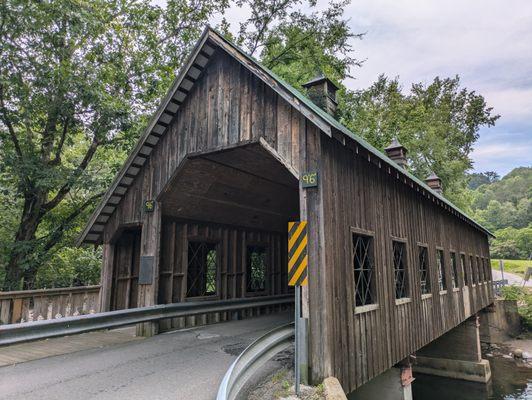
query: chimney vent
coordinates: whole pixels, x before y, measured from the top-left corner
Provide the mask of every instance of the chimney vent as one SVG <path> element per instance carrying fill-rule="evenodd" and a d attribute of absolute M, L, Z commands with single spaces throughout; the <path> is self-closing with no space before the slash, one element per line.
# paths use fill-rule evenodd
<path fill-rule="evenodd" d="M 302 85 L 307 91 L 309 97 L 313 102 L 315 104 L 334 117 L 336 115 L 337 105 L 337 99 L 336 94 L 338 87 L 328 78 L 321 74 L 317 77 Z"/>
<path fill-rule="evenodd" d="M 385 148 L 386 155 L 391 159 L 398 165 L 406 170 L 407 164 L 407 159 L 406 154 L 407 156 L 408 151 L 395 137 L 389 146 Z"/>
<path fill-rule="evenodd" d="M 443 194 L 443 190 L 442 181 L 433 171 L 425 180 L 425 183 L 433 190 L 437 193 L 441 195 Z"/>

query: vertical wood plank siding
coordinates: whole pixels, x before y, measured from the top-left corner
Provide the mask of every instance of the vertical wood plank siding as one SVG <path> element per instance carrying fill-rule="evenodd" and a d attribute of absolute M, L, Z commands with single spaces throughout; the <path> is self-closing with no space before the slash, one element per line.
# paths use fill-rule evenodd
<path fill-rule="evenodd" d="M 412 189 L 385 167 L 380 168 L 370 161 L 365 153 L 356 154 L 336 140 L 321 135 L 320 183 L 322 187 L 324 214 L 324 239 L 321 250 L 325 252 L 325 270 L 329 277 L 325 280 L 318 275 L 319 284 L 310 287 L 310 319 L 326 318 L 331 335 L 332 374 L 340 379 L 345 390 L 351 391 L 392 366 L 492 302 L 491 274 L 480 284 L 464 287 L 464 280 L 460 270 L 460 252 L 489 261 L 489 249 L 486 235 L 455 217 Z M 351 246 L 351 228 L 374 232 L 375 274 L 378 309 L 357 314 L 354 302 L 354 279 Z M 409 295 L 410 300 L 396 305 L 392 245 L 393 237 L 406 240 Z M 418 269 L 418 243 L 427 244 L 432 296 L 422 299 Z M 447 292 L 440 295 L 436 265 L 436 247 L 444 249 Z M 323 307 L 315 307 L 312 298 L 317 285 L 325 285 L 325 302 L 331 305 L 326 316 L 321 315 Z M 456 252 L 459 289 L 452 290 L 450 252 Z M 312 351 L 319 355 L 323 350 L 319 349 L 323 328 L 312 331 Z M 324 371 L 312 371 L 315 378 Z"/>
<path fill-rule="evenodd" d="M 157 198 L 186 154 L 264 139 L 295 171 L 318 170 L 320 182 L 318 188 L 300 189 L 300 216 L 309 223 L 309 286 L 303 290 L 303 314 L 309 318 L 309 352 L 312 379 L 318 380 L 331 375 L 338 377 L 346 390 L 351 391 L 400 361 L 490 303 L 492 298 L 491 286 L 484 282 L 477 284 L 464 287 L 464 276 L 459 275 L 459 290 L 453 291 L 450 273 L 450 251 L 456 252 L 459 267 L 460 253 L 465 253 L 467 270 L 473 270 L 470 259 L 488 262 L 489 252 L 487 235 L 454 216 L 410 186 L 399 175 L 353 143 L 348 146 L 326 135 L 244 66 L 218 48 L 172 120 L 168 130 L 156 145 L 129 189 L 105 225 L 104 233 L 105 259 L 101 277 L 104 286 L 112 282 L 116 235 L 127 224 L 142 224 L 141 254 L 161 255 L 155 284 L 139 291 L 139 305 L 184 300 L 186 292 L 186 242 L 191 230 L 208 229 L 203 225 L 181 222 L 156 213 L 146 214 L 142 211 L 143 200 Z M 286 264 L 286 241 L 280 233 L 260 233 L 236 227 L 210 226 L 207 234 L 217 238 L 224 250 L 221 254 L 219 294 L 223 299 L 244 296 L 243 277 L 245 266 L 242 249 L 250 235 L 262 235 L 276 256 L 275 268 Z M 374 232 L 377 309 L 356 313 L 351 242 L 351 228 Z M 406 240 L 408 279 L 411 300 L 395 304 L 392 238 Z M 418 268 L 418 242 L 428 246 L 431 296 L 421 296 Z M 444 249 L 448 292 L 440 295 L 436 265 L 436 247 Z M 286 275 L 276 268 L 268 281 L 273 294 L 286 291 Z M 108 309 L 111 297 L 107 287 L 102 289 L 102 307 Z M 183 326 L 187 321 L 168 321 L 162 329 Z M 491 280 L 490 269 L 485 281 Z"/>
<path fill-rule="evenodd" d="M 305 126 L 305 118 L 246 68 L 237 61 L 219 50 L 214 55 L 182 105 L 167 132 L 159 141 L 131 186 L 106 224 L 104 232 L 104 242 L 109 242 L 120 225 L 136 222 L 143 222 L 142 202 L 148 198 L 155 199 L 168 181 L 179 164 L 187 154 L 235 144 L 264 137 L 272 148 L 298 171 L 299 167 L 299 133 L 300 125 Z"/>
<path fill-rule="evenodd" d="M 217 272 L 218 276 L 216 294 L 208 297 L 222 300 L 253 296 L 284 294 L 288 292 L 287 279 L 287 238 L 286 233 L 281 233 L 258 231 L 214 224 L 198 223 L 171 218 L 167 218 L 163 223 L 163 238 L 161 252 L 160 279 L 158 298 L 158 303 L 163 304 L 187 301 L 187 289 L 188 240 L 197 240 L 215 243 L 217 247 Z M 251 293 L 247 291 L 246 260 L 246 250 L 248 245 L 261 245 L 267 250 L 266 269 L 266 281 L 265 290 L 261 292 Z M 162 330 L 181 328 L 187 323 L 182 319 L 172 319 L 161 323 Z M 187 325 L 195 325 L 211 321 L 203 321 L 206 317 L 190 318 Z M 225 320 L 229 317 L 226 312 L 212 317 L 218 320 Z M 267 310 L 250 310 L 254 314 L 271 311 Z M 188 300 L 199 300 L 196 296 Z"/>

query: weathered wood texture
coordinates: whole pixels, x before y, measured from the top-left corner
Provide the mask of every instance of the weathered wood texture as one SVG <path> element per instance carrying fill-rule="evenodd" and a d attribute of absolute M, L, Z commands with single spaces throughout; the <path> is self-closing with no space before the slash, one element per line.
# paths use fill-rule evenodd
<path fill-rule="evenodd" d="M 124 224 L 144 221 L 145 216 L 142 206 L 144 200 L 157 198 L 185 156 L 189 154 L 262 138 L 288 163 L 298 170 L 299 166 L 299 125 L 305 123 L 305 119 L 284 100 L 249 71 L 235 60 L 220 52 L 214 55 L 178 111 L 168 131 L 159 141 L 142 167 L 135 180 L 105 225 L 104 242 L 109 242 L 119 227 Z"/>
<path fill-rule="evenodd" d="M 288 292 L 287 279 L 287 233 L 256 231 L 223 225 L 198 223 L 171 218 L 166 218 L 163 224 L 158 300 L 159 304 L 204 300 L 229 299 L 257 296 L 284 294 Z M 215 294 L 203 297 L 187 297 L 188 240 L 215 243 L 217 251 L 217 286 Z M 260 292 L 247 292 L 246 250 L 248 245 L 260 245 L 267 250 L 265 290 Z M 223 313 L 196 316 L 185 319 L 177 318 L 160 322 L 161 330 L 180 328 L 221 321 L 236 317 L 243 317 L 276 311 L 275 307 L 264 309 L 250 309 L 230 315 Z"/>
<path fill-rule="evenodd" d="M 244 66 L 218 48 L 181 105 L 167 131 L 159 140 L 148 157 L 138 161 L 137 170 L 115 211 L 105 216 L 104 240 L 105 254 L 102 282 L 112 281 L 123 250 L 118 249 L 122 227 L 132 224 L 142 225 L 140 255 L 154 255 L 156 262 L 153 284 L 138 289 L 137 306 L 184 300 L 184 250 L 190 226 L 217 236 L 225 250 L 221 257 L 237 257 L 242 240 L 255 231 L 283 245 L 282 227 L 297 208 L 298 195 L 300 217 L 309 222 L 309 287 L 303 291 L 303 315 L 309 317 L 311 377 L 318 381 L 328 376 L 337 376 L 346 390 L 352 390 L 411 354 L 491 302 L 489 252 L 486 234 L 474 227 L 437 199 L 350 139 L 331 128 L 325 133 L 279 96 Z M 353 274 L 351 232 L 353 228 L 373 233 L 378 305 L 368 312 L 356 311 Z M 242 149 L 239 161 L 227 149 L 244 146 L 262 139 L 272 150 L 273 158 L 295 177 L 301 171 L 318 171 L 319 183 L 317 188 L 295 190 L 288 176 L 264 174 L 272 168 L 258 160 L 262 156 Z M 410 300 L 395 304 L 391 238 L 406 240 Z M 220 295 L 226 298 L 243 295 L 239 274 L 244 264 L 226 262 L 219 277 Z M 418 271 L 418 242 L 428 246 L 431 294 L 421 297 Z M 469 278 L 467 288 L 460 272 L 458 289 L 452 290 L 450 271 L 450 250 L 464 255 Z M 436 247 L 444 250 L 448 290 L 440 294 L 437 283 Z M 133 303 L 134 273 L 124 273 L 123 295 L 124 303 Z M 143 213 L 143 200 L 157 200 L 155 213 Z M 102 293 L 103 308 L 114 302 L 106 288 Z M 187 321 L 168 321 L 163 329 L 181 326 Z M 197 221 L 191 225 L 177 221 L 176 217 Z M 223 153 L 205 154 L 224 149 Z M 275 286 L 275 293 L 283 287 Z"/>
<path fill-rule="evenodd" d="M 99 299 L 100 285 L 64 288 L 44 289 L 24 291 L 0 292 L 0 324 L 6 324 L 59 318 L 76 315 L 93 313 L 99 311 Z"/>
<path fill-rule="evenodd" d="M 313 240 L 319 240 L 320 245 L 310 263 L 315 265 L 309 278 L 310 286 L 311 353 L 314 379 L 330 373 L 338 377 L 347 391 L 354 389 L 395 364 L 466 319 L 492 302 L 491 273 L 489 267 L 489 249 L 486 234 L 461 221 L 412 188 L 386 167 L 373 163 L 370 156 L 359 149 L 349 149 L 337 140 L 319 134 L 317 158 L 314 162 L 320 172 L 320 189 L 307 189 L 306 197 L 317 197 L 306 211 L 311 221 L 314 215 L 324 219 L 309 230 L 318 229 L 321 233 Z M 357 313 L 352 256 L 352 228 L 373 233 L 377 305 L 373 310 Z M 409 299 L 396 302 L 393 263 L 392 240 L 398 238 L 406 240 Z M 460 252 L 473 256 L 473 276 L 479 276 L 477 283 L 465 287 L 463 274 L 458 264 L 458 288 L 452 288 L 450 251 L 456 252 L 458 263 Z M 431 293 L 422 297 L 418 265 L 418 243 L 428 246 Z M 447 291 L 439 292 L 436 262 L 436 247 L 444 250 Z M 332 360 L 320 363 L 328 352 Z M 307 149 L 311 145 L 307 135 Z M 472 266 L 467 261 L 466 269 Z"/>

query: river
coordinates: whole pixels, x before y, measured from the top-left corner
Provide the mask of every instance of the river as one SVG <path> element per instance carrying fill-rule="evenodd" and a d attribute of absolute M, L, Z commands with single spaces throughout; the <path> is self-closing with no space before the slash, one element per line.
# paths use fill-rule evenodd
<path fill-rule="evenodd" d="M 491 382 L 487 385 L 449 379 L 419 374 L 415 374 L 416 379 L 413 384 L 413 400 L 485 400 L 532 400 L 532 368 L 528 368 L 524 366 L 518 366 L 514 360 L 500 357 L 489 358 L 492 374 Z"/>

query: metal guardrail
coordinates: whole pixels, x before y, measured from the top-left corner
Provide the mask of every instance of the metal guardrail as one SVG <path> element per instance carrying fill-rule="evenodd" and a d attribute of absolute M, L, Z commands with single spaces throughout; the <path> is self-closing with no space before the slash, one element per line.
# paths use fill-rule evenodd
<path fill-rule="evenodd" d="M 508 281 L 507 279 L 504 279 L 500 280 L 492 281 L 493 288 L 495 293 L 497 296 L 501 296 L 502 290 L 501 290 L 503 287 L 508 285 Z"/>
<path fill-rule="evenodd" d="M 155 321 L 168 318 L 184 317 L 219 312 L 232 312 L 250 308 L 292 304 L 294 295 L 278 295 L 274 296 L 228 300 L 185 302 L 114 311 L 49 320 L 4 325 L 0 325 L 0 346 L 61 336 L 76 334 L 98 330 L 114 328 L 146 322 Z"/>
<path fill-rule="evenodd" d="M 255 341 L 244 350 L 232 364 L 226 373 L 219 388 L 217 396 L 217 400 L 234 400 L 252 375 L 277 353 L 289 347 L 295 334 L 294 323 L 290 323 L 274 329 L 261 337 Z"/>

